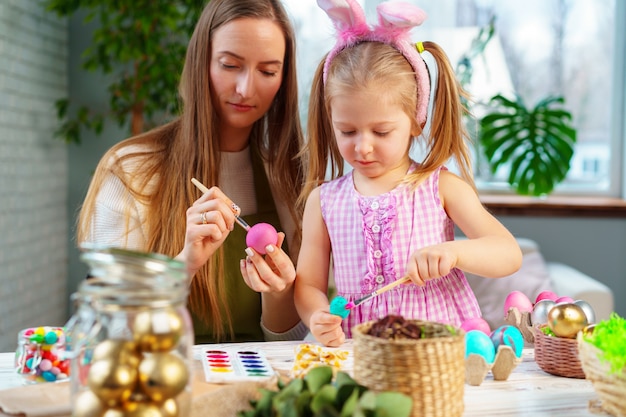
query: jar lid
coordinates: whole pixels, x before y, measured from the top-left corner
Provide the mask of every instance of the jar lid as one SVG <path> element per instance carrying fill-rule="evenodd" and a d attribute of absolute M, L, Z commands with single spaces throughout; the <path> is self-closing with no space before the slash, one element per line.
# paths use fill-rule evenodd
<path fill-rule="evenodd" d="M 110 275 L 111 271 L 119 268 L 136 273 L 142 276 L 156 276 L 167 275 L 172 278 L 177 278 L 183 280 L 188 279 L 186 268 L 184 262 L 174 259 L 162 254 L 137 251 L 114 247 L 98 246 L 90 244 L 83 244 L 80 248 L 84 250 L 80 258 L 91 267 L 90 275 L 97 277 Z"/>

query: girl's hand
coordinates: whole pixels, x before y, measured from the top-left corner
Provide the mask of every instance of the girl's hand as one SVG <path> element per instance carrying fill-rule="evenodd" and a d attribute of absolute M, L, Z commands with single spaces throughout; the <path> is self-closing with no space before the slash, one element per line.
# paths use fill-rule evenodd
<path fill-rule="evenodd" d="M 340 316 L 329 314 L 331 313 L 327 310 L 316 310 L 311 316 L 309 325 L 309 329 L 317 341 L 329 347 L 337 347 L 344 343 L 346 338 L 341 326 L 342 320 Z"/>
<path fill-rule="evenodd" d="M 234 229 L 235 217 L 232 209 L 233 203 L 218 187 L 212 187 L 197 200 L 187 209 L 186 216 L 187 220 L 186 224 L 185 243 L 183 249 L 177 258 L 182 258 L 186 264 L 189 273 L 192 277 L 207 261 L 223 243 L 230 232 Z"/>
<path fill-rule="evenodd" d="M 286 235 L 282 232 L 279 232 L 277 245 L 268 245 L 266 248 L 267 255 L 263 256 L 251 248 L 246 248 L 247 258 L 240 261 L 240 269 L 244 280 L 249 287 L 256 292 L 265 293 L 281 293 L 292 287 L 296 276 L 295 266 L 287 254 L 281 248 Z"/>
<path fill-rule="evenodd" d="M 455 252 L 449 248 L 449 245 L 444 244 L 440 244 L 422 248 L 413 253 L 408 261 L 406 274 L 410 276 L 412 281 L 417 285 L 421 286 L 425 285 L 426 281 L 432 279 L 441 277 L 450 273 L 453 268 L 457 265 L 458 258 Z"/>

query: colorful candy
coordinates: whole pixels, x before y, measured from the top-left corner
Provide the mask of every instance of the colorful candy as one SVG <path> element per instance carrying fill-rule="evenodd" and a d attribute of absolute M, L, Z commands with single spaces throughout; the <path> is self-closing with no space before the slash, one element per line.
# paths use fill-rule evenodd
<path fill-rule="evenodd" d="M 65 336 L 63 328 L 57 327 L 42 326 L 40 327 L 28 328 L 19 332 L 18 337 L 18 346 L 15 357 L 15 366 L 17 373 L 21 374 L 27 381 L 32 383 L 43 382 L 53 382 L 68 379 L 69 375 L 69 360 L 65 354 Z"/>

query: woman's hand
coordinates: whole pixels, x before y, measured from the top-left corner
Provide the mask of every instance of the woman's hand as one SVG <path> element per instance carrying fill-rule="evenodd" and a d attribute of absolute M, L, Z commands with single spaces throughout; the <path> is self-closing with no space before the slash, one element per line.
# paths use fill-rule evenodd
<path fill-rule="evenodd" d="M 292 288 L 296 274 L 295 267 L 289 256 L 281 249 L 285 236 L 283 232 L 279 232 L 277 245 L 268 245 L 266 248 L 266 253 L 265 257 L 261 255 L 252 248 L 246 248 L 247 258 L 240 261 L 240 269 L 244 280 L 249 287 L 253 290 L 260 293 L 280 293 Z"/>
<path fill-rule="evenodd" d="M 223 243 L 230 232 L 234 229 L 235 218 L 232 201 L 217 187 L 212 187 L 188 208 L 186 214 L 186 223 L 185 244 L 183 249 L 177 258 L 183 259 L 186 263 L 189 274 L 193 276 L 207 261 Z"/>
<path fill-rule="evenodd" d="M 341 317 L 332 314 L 327 310 L 316 310 L 311 316 L 309 325 L 309 329 L 317 341 L 329 347 L 337 347 L 345 342 L 345 334 L 341 326 L 342 321 Z"/>

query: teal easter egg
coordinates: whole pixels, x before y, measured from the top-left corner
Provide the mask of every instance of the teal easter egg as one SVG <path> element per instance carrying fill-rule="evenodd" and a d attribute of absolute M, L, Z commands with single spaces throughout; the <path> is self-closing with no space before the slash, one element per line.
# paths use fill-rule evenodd
<path fill-rule="evenodd" d="M 487 334 L 480 330 L 470 330 L 465 335 L 465 358 L 472 354 L 476 354 L 482 356 L 486 361 L 489 364 L 493 363 L 495 359 L 495 348 L 491 339 Z"/>
<path fill-rule="evenodd" d="M 491 337 L 490 337 L 495 348 L 497 350 L 500 345 L 503 345 L 511 347 L 517 358 L 521 357 L 524 344 L 524 340 L 520 331 L 517 327 L 510 325 L 504 325 L 499 327 L 491 333 Z"/>
<path fill-rule="evenodd" d="M 350 310 L 345 308 L 347 301 L 344 297 L 340 296 L 336 296 L 331 300 L 330 307 L 330 312 L 331 314 L 339 316 L 344 319 L 350 314 Z"/>

